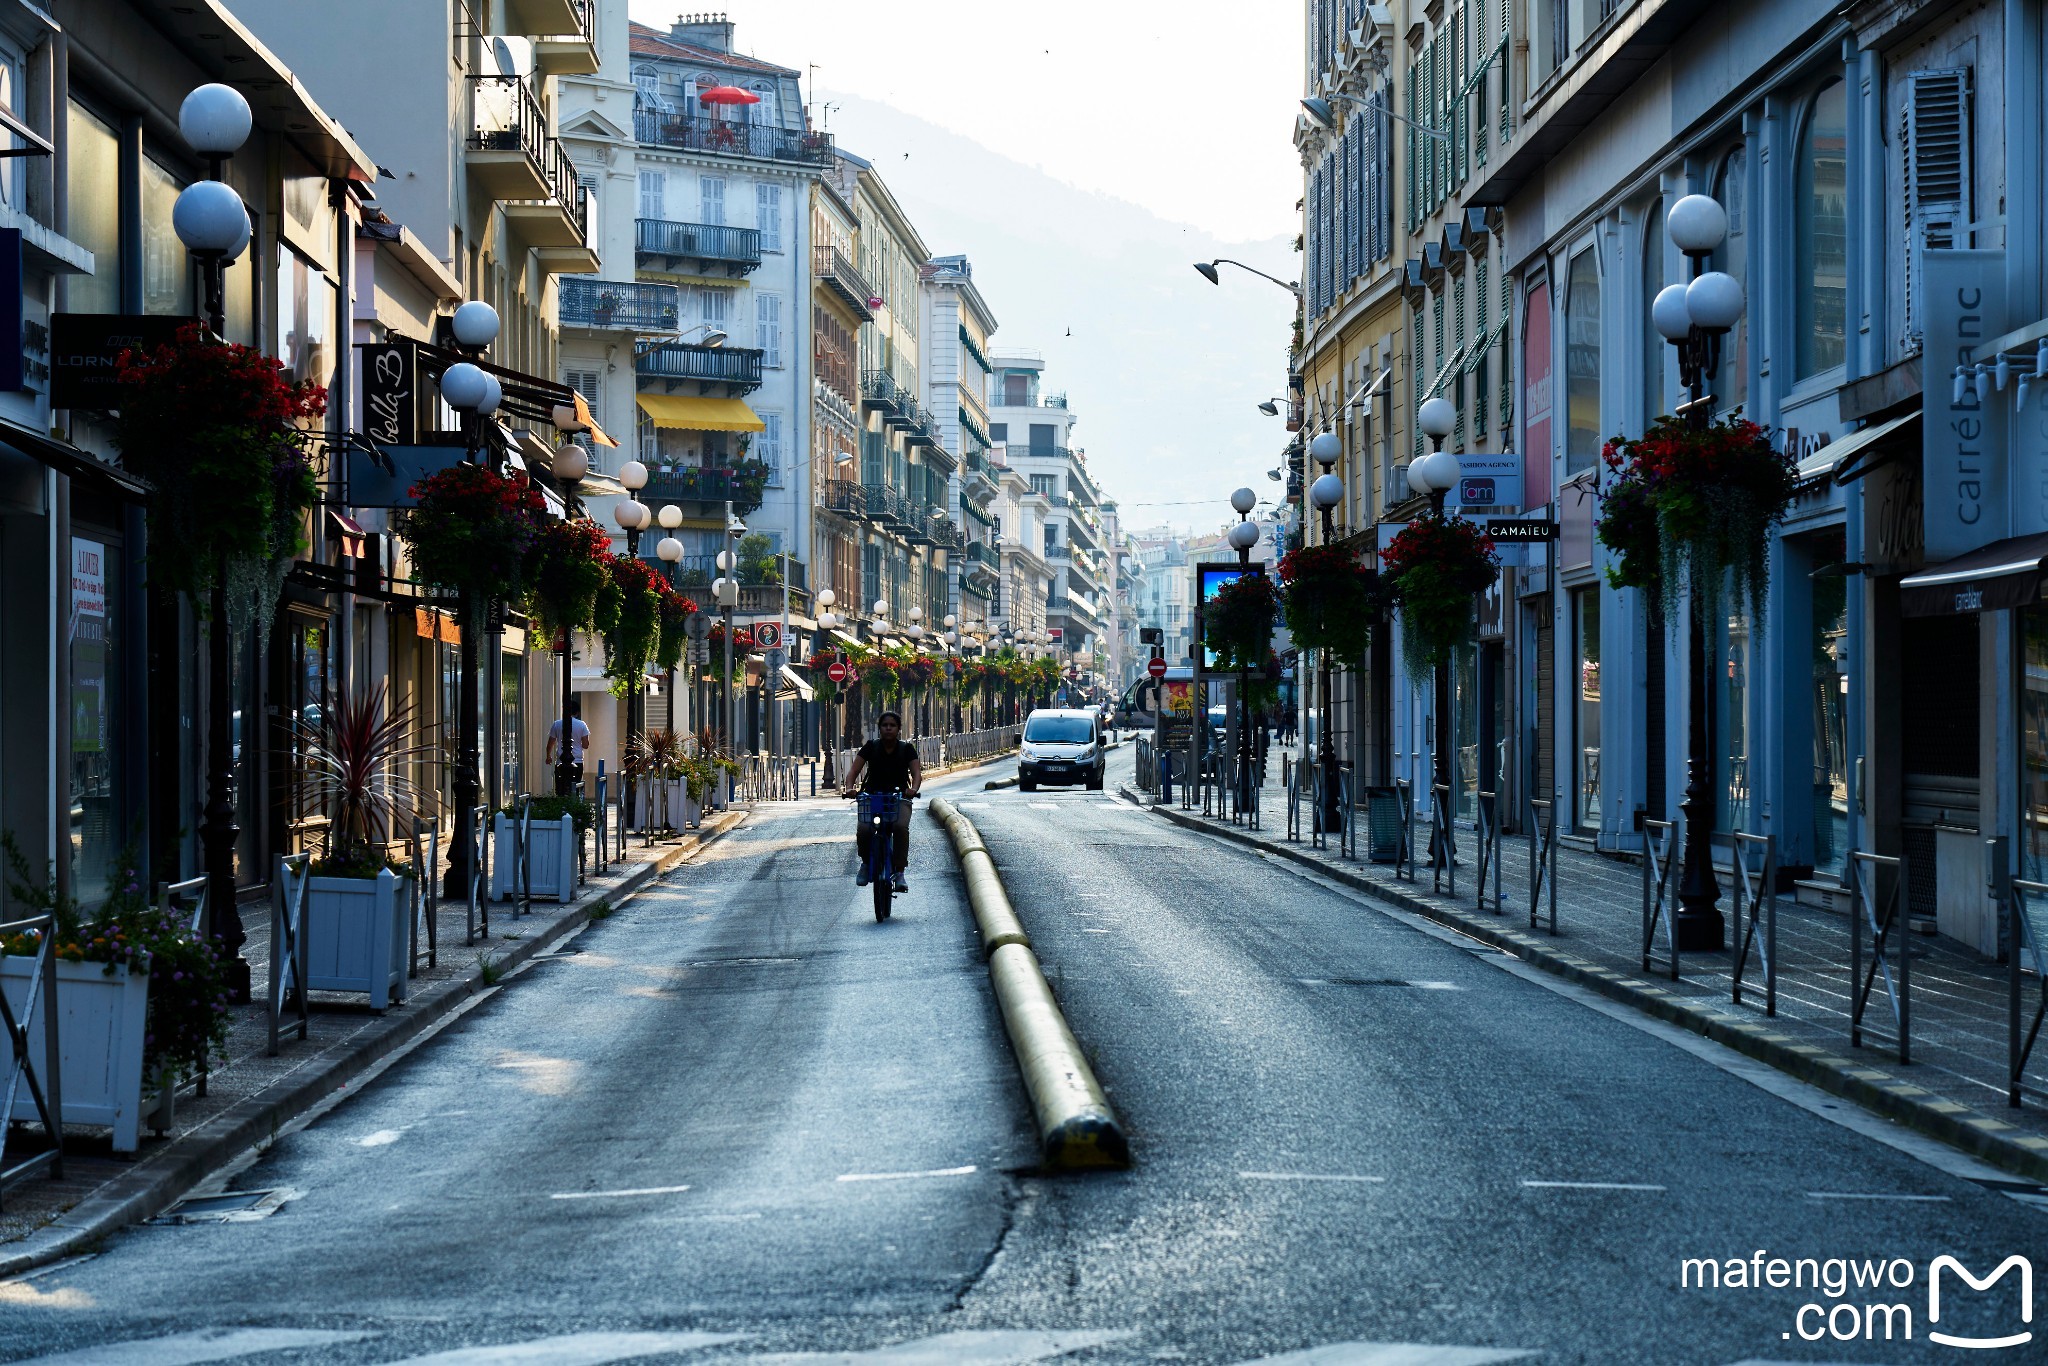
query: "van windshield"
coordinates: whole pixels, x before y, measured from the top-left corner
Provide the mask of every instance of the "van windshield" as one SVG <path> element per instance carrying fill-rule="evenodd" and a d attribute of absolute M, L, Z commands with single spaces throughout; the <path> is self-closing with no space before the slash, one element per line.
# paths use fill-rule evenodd
<path fill-rule="evenodd" d="M 1028 719 L 1023 738 L 1033 743 L 1086 744 L 1093 738 L 1093 724 L 1087 717 L 1039 716 Z"/>

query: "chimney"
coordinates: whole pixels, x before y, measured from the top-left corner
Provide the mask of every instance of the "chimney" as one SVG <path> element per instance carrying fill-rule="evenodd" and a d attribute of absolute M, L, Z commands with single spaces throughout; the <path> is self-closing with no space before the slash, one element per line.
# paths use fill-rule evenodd
<path fill-rule="evenodd" d="M 724 13 L 699 13 L 680 16 L 672 28 L 671 37 L 680 43 L 721 52 L 731 52 L 735 26 Z"/>

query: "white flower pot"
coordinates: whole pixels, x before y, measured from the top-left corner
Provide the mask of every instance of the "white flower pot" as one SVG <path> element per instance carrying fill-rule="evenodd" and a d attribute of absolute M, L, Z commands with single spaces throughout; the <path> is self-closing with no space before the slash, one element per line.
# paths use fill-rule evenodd
<path fill-rule="evenodd" d="M 552 820 L 533 819 L 529 825 L 530 861 L 533 899 L 568 903 L 575 899 L 579 844 L 573 817 L 566 816 Z M 494 852 L 491 871 L 493 900 L 514 900 L 520 895 L 521 879 L 514 838 L 514 819 L 499 812 L 494 818 Z"/>
<path fill-rule="evenodd" d="M 684 784 L 681 779 L 665 780 L 642 780 L 637 789 L 635 816 L 630 828 L 636 831 L 682 828 Z"/>
<path fill-rule="evenodd" d="M 373 879 L 314 877 L 308 883 L 305 929 L 308 987 L 315 990 L 366 992 L 375 1011 L 404 1000 L 409 936 L 410 879 L 399 877 L 387 869 Z"/>
<path fill-rule="evenodd" d="M 143 1109 L 142 1093 L 148 977 L 118 966 L 109 976 L 103 963 L 58 961 L 55 965 L 59 1022 L 61 1120 L 65 1123 L 112 1127 L 115 1152 L 136 1152 Z M 27 997 L 34 960 L 26 957 L 0 957 L 0 984 L 17 1016 Z M 17 1090 L 11 1118 L 20 1122 L 40 1119 L 25 1082 Z M 43 1011 L 39 1002 L 29 1029 L 30 1057 L 43 1059 Z"/>
<path fill-rule="evenodd" d="M 689 796 L 686 784 L 678 784 L 682 789 L 680 800 L 680 809 L 681 813 L 680 828 L 692 829 L 700 827 L 704 812 L 703 803 Z"/>

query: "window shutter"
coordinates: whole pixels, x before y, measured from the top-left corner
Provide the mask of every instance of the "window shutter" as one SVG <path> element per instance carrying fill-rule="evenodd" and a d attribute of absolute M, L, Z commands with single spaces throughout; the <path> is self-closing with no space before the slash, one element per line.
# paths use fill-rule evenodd
<path fill-rule="evenodd" d="M 782 364 L 781 347 L 782 338 L 781 319 L 781 299 L 779 295 L 765 293 L 756 295 L 757 311 L 757 345 L 763 352 L 763 365 L 768 368 L 780 368 Z"/>
<path fill-rule="evenodd" d="M 641 170 L 638 177 L 639 191 L 639 216 L 646 219 L 661 220 L 666 218 L 665 195 L 667 177 L 665 172 Z"/>
<path fill-rule="evenodd" d="M 781 214 L 781 186 L 763 183 L 756 185 L 757 195 L 757 225 L 761 235 L 761 247 L 767 251 L 782 251 Z"/>
<path fill-rule="evenodd" d="M 782 416 L 774 413 L 757 414 L 764 425 L 763 430 L 756 434 L 751 449 L 753 456 L 768 466 L 767 486 L 778 488 L 783 487 L 782 428 Z"/>
<path fill-rule="evenodd" d="M 1924 251 L 1967 247 L 1971 217 L 1972 141 L 1969 68 L 1917 71 L 1907 75 L 1907 99 L 1902 113 L 1905 203 L 1906 344 L 1916 347 L 1921 338 L 1924 315 Z"/>
<path fill-rule="evenodd" d="M 722 177 L 700 176 L 700 191 L 703 222 L 710 225 L 724 225 L 727 221 L 725 215 L 725 196 L 726 182 Z"/>

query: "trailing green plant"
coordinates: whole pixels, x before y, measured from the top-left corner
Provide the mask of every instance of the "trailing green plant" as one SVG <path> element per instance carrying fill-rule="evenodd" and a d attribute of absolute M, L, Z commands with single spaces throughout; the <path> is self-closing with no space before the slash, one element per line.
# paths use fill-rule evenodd
<path fill-rule="evenodd" d="M 280 362 L 251 347 L 216 341 L 195 323 L 180 328 L 172 341 L 151 351 L 124 350 L 116 365 L 121 390 L 115 439 L 125 468 L 148 483 L 149 574 L 153 583 L 185 594 L 202 614 L 215 581 L 223 582 L 231 626 L 254 624 L 266 638 L 286 570 L 305 543 L 305 515 L 319 493 L 308 450 L 314 434 L 304 426 L 326 411 L 326 390 L 314 383 L 291 380 Z"/>
<path fill-rule="evenodd" d="M 1202 608 L 1203 645 L 1215 655 L 1219 670 L 1232 671 L 1242 668 L 1259 668 L 1269 653 L 1280 599 L 1270 578 L 1259 572 L 1246 572 L 1220 586 Z"/>
<path fill-rule="evenodd" d="M 552 637 L 583 630 L 608 631 L 615 622 L 621 596 L 612 580 L 606 563 L 610 556 L 609 536 L 597 523 L 581 518 L 573 520 L 548 519 L 538 533 L 527 570 L 528 606 L 546 634 Z"/>
<path fill-rule="evenodd" d="M 701 609 L 695 601 L 678 593 L 657 578 L 660 599 L 659 616 L 659 637 L 655 653 L 655 665 L 665 672 L 676 668 L 681 661 L 687 644 L 687 620 Z"/>
<path fill-rule="evenodd" d="M 410 776 L 414 764 L 436 758 L 435 746 L 414 741 L 415 711 L 410 705 L 389 709 L 387 688 L 381 684 L 371 693 L 343 698 L 329 709 L 323 724 L 292 723 L 307 787 L 329 817 L 323 848 L 311 866 L 314 877 L 373 877 L 387 867 L 397 871 L 405 866 L 388 858 L 388 848 L 411 834 L 412 821 L 424 798 Z"/>
<path fill-rule="evenodd" d="M 1384 608 L 1376 575 L 1350 549 L 1327 543 L 1293 549 L 1283 556 L 1278 565 L 1284 621 L 1296 646 L 1329 652 L 1332 664 L 1350 668 L 1360 667 L 1370 643 L 1371 633 Z"/>
<path fill-rule="evenodd" d="M 1475 596 L 1495 583 L 1500 562 L 1491 538 L 1476 524 L 1458 515 L 1435 513 L 1411 521 L 1381 553 L 1387 592 L 1401 613 L 1404 666 L 1412 678 L 1425 678 L 1455 650 L 1472 639 L 1475 629 Z"/>
<path fill-rule="evenodd" d="M 645 561 L 622 553 L 607 558 L 608 573 L 619 594 L 617 615 L 610 630 L 603 636 L 606 656 L 605 674 L 615 695 L 624 697 L 631 686 L 644 676 L 659 643 L 661 604 L 659 579 Z"/>
<path fill-rule="evenodd" d="M 493 597 L 517 602 L 526 596 L 532 557 L 549 519 L 543 494 L 522 473 L 502 474 L 482 464 L 460 462 L 422 478 L 409 489 L 415 505 L 399 512 L 398 530 L 409 546 L 414 573 L 422 582 L 461 594 L 472 618 L 480 618 L 486 603 Z"/>
<path fill-rule="evenodd" d="M 579 837 L 591 828 L 595 820 L 595 808 L 588 800 L 575 796 L 551 795 L 532 796 L 529 804 L 532 820 L 539 822 L 554 822 L 566 816 L 574 819 Z M 519 805 L 508 805 L 499 809 L 499 814 L 517 821 L 523 813 Z"/>

